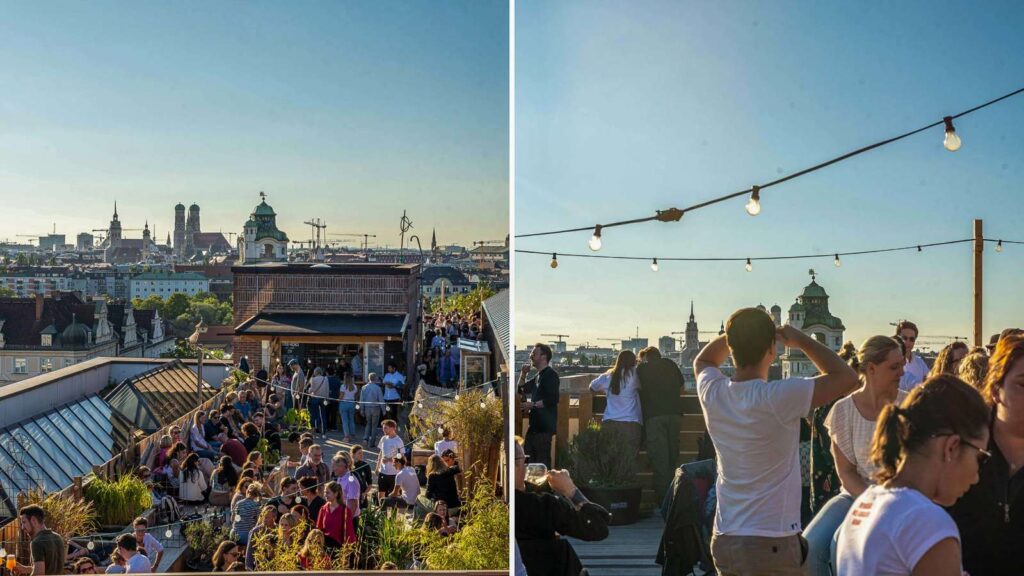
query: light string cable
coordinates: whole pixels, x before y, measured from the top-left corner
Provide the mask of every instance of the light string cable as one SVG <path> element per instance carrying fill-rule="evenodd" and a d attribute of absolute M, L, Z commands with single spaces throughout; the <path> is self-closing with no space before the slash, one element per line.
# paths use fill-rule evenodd
<path fill-rule="evenodd" d="M 517 234 L 515 238 L 526 238 L 586 231 L 594 231 L 594 236 L 591 240 L 591 249 L 598 250 L 601 244 L 600 239 L 602 229 L 658 220 L 664 222 L 679 221 L 687 213 L 738 197 L 750 195 L 752 199 L 748 205 L 748 211 L 752 216 L 760 212 L 759 197 L 760 191 L 816 171 L 864 153 L 898 141 L 944 124 L 946 128 L 947 141 L 946 148 L 954 151 L 959 148 L 959 137 L 955 136 L 952 120 L 972 113 L 1024 92 L 1023 87 L 943 119 L 893 137 L 862 147 L 780 178 L 689 206 L 681 209 L 673 207 L 665 210 L 659 210 L 652 216 L 575 228 L 532 233 Z M 949 144 L 951 134 L 955 139 L 955 147 Z"/>

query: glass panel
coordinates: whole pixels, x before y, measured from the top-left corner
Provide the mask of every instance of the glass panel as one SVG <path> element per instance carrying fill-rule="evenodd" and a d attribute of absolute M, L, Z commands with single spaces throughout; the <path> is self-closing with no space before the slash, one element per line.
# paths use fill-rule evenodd
<path fill-rule="evenodd" d="M 58 409 L 59 414 L 82 436 L 83 441 L 89 442 L 99 458 L 105 461 L 111 457 L 109 447 L 113 443 L 109 437 L 103 438 L 103 434 L 98 429 L 98 425 L 92 424 L 90 418 L 88 426 L 69 406 L 65 406 Z"/>
<path fill-rule="evenodd" d="M 32 427 L 30 423 L 25 424 L 38 432 L 34 433 L 26 427 L 22 427 L 17 433 L 22 435 L 27 439 L 28 453 L 57 485 L 57 490 L 71 484 L 71 475 L 67 474 L 57 462 L 61 455 L 60 451 L 53 442 L 43 436 L 37 425 Z"/>
<path fill-rule="evenodd" d="M 378 377 L 382 379 L 385 373 L 384 366 L 384 348 L 383 343 L 367 343 L 365 346 L 365 362 L 366 368 L 363 373 L 367 376 L 372 372 L 376 373 Z"/>
<path fill-rule="evenodd" d="M 71 470 L 74 475 L 80 475 L 90 470 L 93 463 L 88 459 L 86 455 L 92 452 L 82 452 L 78 447 L 78 443 L 67 436 L 62 428 L 54 423 L 49 414 L 36 418 L 34 421 L 43 431 L 48 436 L 61 446 L 65 456 L 73 466 Z"/>
<path fill-rule="evenodd" d="M 482 385 L 486 380 L 486 357 L 480 356 L 464 356 L 463 373 L 465 387 L 472 387 Z"/>
<path fill-rule="evenodd" d="M 81 454 L 86 461 L 100 463 L 100 454 L 97 449 L 95 440 L 93 436 L 87 432 L 81 431 L 70 423 L 56 410 L 48 414 L 49 419 L 57 429 L 61 430 L 71 446 L 73 450 Z"/>
<path fill-rule="evenodd" d="M 35 421 L 29 421 L 22 424 L 23 429 L 28 432 L 39 447 L 45 458 L 52 462 L 55 471 L 59 471 L 60 475 L 70 481 L 78 473 L 77 468 L 65 452 L 66 444 L 62 442 L 59 435 L 55 438 L 45 433 Z"/>
<path fill-rule="evenodd" d="M 91 397 L 73 405 L 77 414 L 81 414 L 82 420 L 89 420 L 93 421 L 94 431 L 103 432 L 110 440 L 104 445 L 108 448 L 116 444 L 116 437 L 113 432 L 113 424 L 111 423 L 110 408 L 104 404 L 101 408 L 97 408 L 91 401 Z"/>
<path fill-rule="evenodd" d="M 16 494 L 30 485 L 26 483 L 27 478 L 24 473 L 19 473 L 20 468 L 15 462 L 8 452 L 7 447 L 5 442 L 0 442 L 0 470 L 2 470 L 4 475 L 4 487 L 10 498 L 14 499 Z"/>
<path fill-rule="evenodd" d="M 41 483 L 46 490 L 59 490 L 63 486 L 57 486 L 58 481 L 51 477 L 49 473 L 31 453 L 38 450 L 32 443 L 28 434 L 16 427 L 3 431 L 0 435 L 0 443 L 4 446 L 14 463 L 12 474 L 16 483 L 24 488 L 30 487 Z M 17 436 L 12 434 L 12 430 L 16 432 Z"/>

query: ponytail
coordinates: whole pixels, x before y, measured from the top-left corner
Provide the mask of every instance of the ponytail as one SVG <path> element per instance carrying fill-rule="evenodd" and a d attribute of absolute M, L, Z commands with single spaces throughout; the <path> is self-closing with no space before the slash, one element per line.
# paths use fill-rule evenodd
<path fill-rule="evenodd" d="M 884 407 L 880 414 L 874 436 L 871 451 L 871 459 L 878 469 L 875 476 L 877 482 L 883 483 L 895 476 L 904 442 L 907 427 L 900 422 L 903 413 L 899 406 L 891 404 Z"/>

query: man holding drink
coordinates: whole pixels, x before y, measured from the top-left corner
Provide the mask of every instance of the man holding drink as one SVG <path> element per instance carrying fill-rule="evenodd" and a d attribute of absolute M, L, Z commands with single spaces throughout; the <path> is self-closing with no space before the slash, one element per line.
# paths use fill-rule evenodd
<path fill-rule="evenodd" d="M 556 431 L 560 383 L 558 375 L 549 365 L 552 357 L 551 347 L 539 342 L 531 351 L 530 360 L 537 373 L 534 378 L 526 379 L 530 369 L 530 364 L 523 365 L 518 384 L 519 392 L 529 396 L 529 400 L 524 400 L 519 407 L 530 412 L 528 429 L 525 436 L 524 449 L 533 462 L 539 462 L 551 467 L 551 440 Z"/>
<path fill-rule="evenodd" d="M 45 512 L 39 505 L 30 505 L 22 508 L 19 512 L 19 517 L 21 530 L 31 541 L 31 565 L 20 565 L 13 561 L 13 555 L 7 557 L 7 568 L 22 576 L 64 575 L 64 567 L 66 555 L 66 545 L 60 536 L 45 526 Z"/>

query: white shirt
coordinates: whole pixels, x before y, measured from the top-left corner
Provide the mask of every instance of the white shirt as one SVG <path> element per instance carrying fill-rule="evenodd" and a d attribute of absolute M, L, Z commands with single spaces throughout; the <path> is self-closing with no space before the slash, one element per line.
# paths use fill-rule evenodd
<path fill-rule="evenodd" d="M 441 440 L 437 442 L 436 441 L 434 446 L 435 454 L 441 457 L 445 451 L 449 449 L 457 453 L 457 442 L 454 440 Z"/>
<path fill-rule="evenodd" d="M 142 547 L 144 548 L 149 559 L 155 559 L 157 554 L 163 552 L 164 548 L 156 538 L 151 534 L 147 532 L 143 538 Z"/>
<path fill-rule="evenodd" d="M 714 534 L 745 536 L 783 537 L 800 533 L 801 477 L 799 455 L 800 420 L 809 413 L 814 389 L 813 379 L 795 378 L 767 382 L 760 379 L 734 383 L 717 368 L 707 367 L 697 375 L 697 390 L 708 430 L 718 453 L 716 489 L 718 501 L 714 527 Z"/>
<path fill-rule="evenodd" d="M 406 466 L 399 471 L 395 479 L 396 486 L 400 487 L 402 492 L 402 496 L 406 503 L 410 505 L 416 504 L 420 488 L 418 477 L 414 468 L 410 466 Z"/>
<path fill-rule="evenodd" d="M 131 574 L 144 573 L 152 573 L 151 565 L 146 556 L 137 553 L 130 558 L 126 560 L 125 573 Z"/>
<path fill-rule="evenodd" d="M 856 466 L 858 475 L 870 484 L 874 483 L 873 476 L 877 472 L 877 468 L 870 458 L 870 452 L 877 421 L 864 418 L 857 408 L 851 396 L 845 396 L 836 402 L 826 417 L 824 423 L 828 429 L 831 440 L 846 458 Z M 896 405 L 901 403 L 908 394 L 902 390 L 897 392 Z"/>
<path fill-rule="evenodd" d="M 929 368 L 922 358 L 915 353 L 911 353 L 911 359 L 904 365 L 904 373 L 900 381 L 899 388 L 908 392 L 926 379 L 929 372 Z"/>
<path fill-rule="evenodd" d="M 960 539 L 957 526 L 948 513 L 916 490 L 909 488 L 888 488 L 873 485 L 857 498 L 842 525 L 837 546 L 837 576 L 848 576 L 869 574 L 888 575 L 909 575 L 925 553 L 941 541 L 948 538 Z"/>
<path fill-rule="evenodd" d="M 382 436 L 378 443 L 379 455 L 379 462 L 382 462 L 383 466 L 379 468 L 380 473 L 387 475 L 395 475 L 397 472 L 392 461 L 393 457 L 400 453 L 404 445 L 404 441 L 396 434 L 394 437 Z"/>
<path fill-rule="evenodd" d="M 623 377 L 619 384 L 619 393 L 615 394 L 610 391 L 612 375 L 608 373 L 603 374 L 590 383 L 590 389 L 595 392 L 606 392 L 607 404 L 601 421 L 642 422 L 641 407 L 638 396 L 639 382 L 635 368 L 623 373 Z"/>

